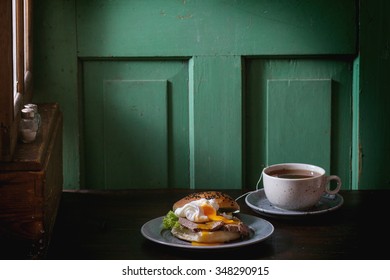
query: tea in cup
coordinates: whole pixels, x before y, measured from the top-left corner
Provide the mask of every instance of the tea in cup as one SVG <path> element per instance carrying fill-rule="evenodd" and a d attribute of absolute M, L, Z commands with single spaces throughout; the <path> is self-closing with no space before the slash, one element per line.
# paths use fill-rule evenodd
<path fill-rule="evenodd" d="M 341 179 L 335 175 L 327 176 L 325 170 L 322 168 L 314 165 L 301 163 L 284 163 L 268 166 L 262 171 L 264 191 L 267 198 L 272 205 L 279 208 L 289 210 L 303 210 L 308 209 L 316 205 L 324 194 L 336 194 L 340 189 L 342 185 Z M 335 180 L 337 184 L 335 188 L 331 190 L 330 183 L 331 180 Z"/>

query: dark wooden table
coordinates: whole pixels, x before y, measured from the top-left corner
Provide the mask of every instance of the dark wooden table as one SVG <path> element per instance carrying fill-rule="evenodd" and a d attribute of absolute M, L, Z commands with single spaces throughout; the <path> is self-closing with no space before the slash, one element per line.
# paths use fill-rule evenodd
<path fill-rule="evenodd" d="M 321 215 L 291 219 L 266 217 L 255 213 L 247 206 L 244 199 L 239 200 L 242 212 L 264 218 L 273 224 L 275 228 L 274 233 L 267 239 L 254 245 L 221 251 L 217 250 L 208 252 L 179 249 L 154 243 L 144 238 L 140 231 L 142 225 L 152 219 L 165 215 L 175 201 L 188 194 L 190 190 L 136 190 L 132 191 L 96 192 L 64 192 L 48 254 L 47 259 L 79 259 L 104 260 L 113 259 L 117 260 L 130 259 L 280 259 L 318 259 L 322 260 L 337 259 L 390 259 L 389 201 L 390 191 L 340 191 L 345 203 L 337 210 Z M 238 197 L 243 191 L 224 191 L 233 197 Z"/>

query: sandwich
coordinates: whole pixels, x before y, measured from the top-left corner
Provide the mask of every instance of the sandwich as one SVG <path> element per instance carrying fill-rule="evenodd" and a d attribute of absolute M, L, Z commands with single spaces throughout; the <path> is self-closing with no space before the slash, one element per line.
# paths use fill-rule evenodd
<path fill-rule="evenodd" d="M 172 235 L 182 240 L 190 242 L 194 245 L 203 245 L 220 244 L 236 240 L 248 238 L 250 234 L 250 229 L 237 217 L 233 214 L 239 212 L 240 208 L 237 202 L 225 193 L 214 191 L 206 191 L 191 194 L 174 203 L 172 208 L 163 219 L 163 228 L 171 230 Z"/>

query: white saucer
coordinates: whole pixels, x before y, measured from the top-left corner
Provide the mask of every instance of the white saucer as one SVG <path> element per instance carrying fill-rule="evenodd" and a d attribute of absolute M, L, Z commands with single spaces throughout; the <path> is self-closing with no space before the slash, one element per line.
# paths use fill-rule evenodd
<path fill-rule="evenodd" d="M 323 214 L 338 209 L 342 205 L 344 201 L 343 197 L 339 194 L 333 195 L 324 195 L 316 205 L 309 209 L 300 211 L 294 211 L 282 209 L 276 207 L 272 205 L 266 197 L 263 189 L 259 189 L 259 190 L 252 192 L 246 196 L 245 201 L 246 203 L 254 212 L 268 216 L 299 216 L 314 215 Z"/>

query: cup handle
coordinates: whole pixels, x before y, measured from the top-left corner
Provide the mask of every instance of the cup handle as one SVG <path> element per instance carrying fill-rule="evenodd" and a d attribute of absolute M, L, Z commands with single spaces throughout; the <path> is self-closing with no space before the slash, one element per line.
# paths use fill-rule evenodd
<path fill-rule="evenodd" d="M 332 176 L 327 176 L 326 185 L 326 193 L 330 194 L 334 194 L 338 193 L 341 188 L 342 184 L 341 180 L 338 176 L 334 175 L 330 175 Z M 337 181 L 337 185 L 335 189 L 331 190 L 330 187 L 330 181 L 333 180 Z"/>

